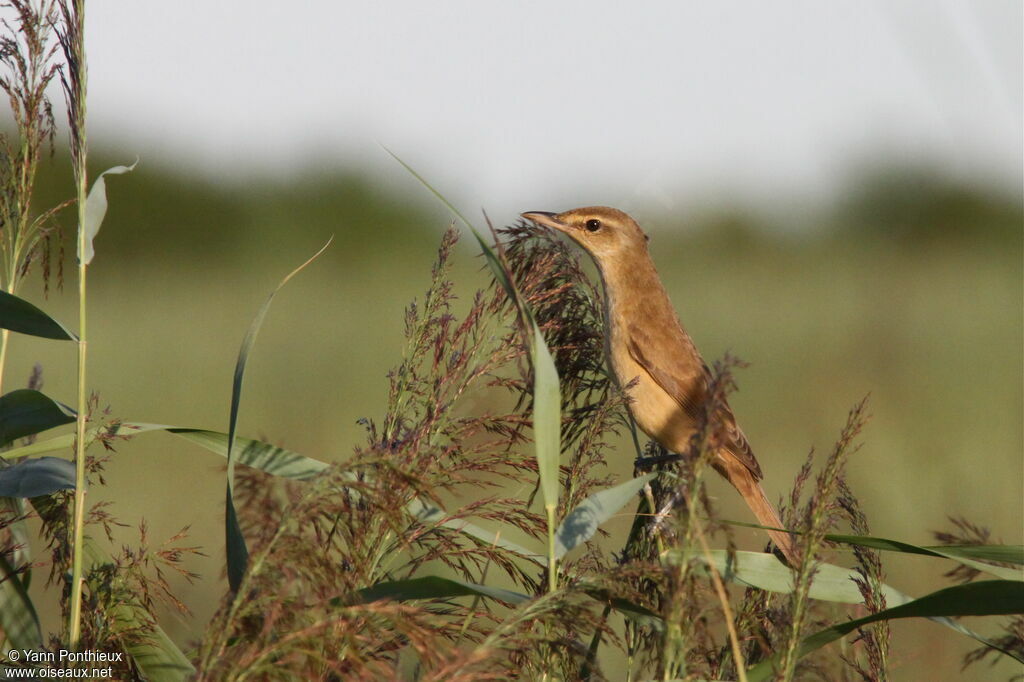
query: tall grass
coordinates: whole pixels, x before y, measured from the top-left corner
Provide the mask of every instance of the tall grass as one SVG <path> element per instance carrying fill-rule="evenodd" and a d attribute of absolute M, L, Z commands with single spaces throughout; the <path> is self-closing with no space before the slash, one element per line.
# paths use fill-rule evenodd
<path fill-rule="evenodd" d="M 69 610 L 68 641 L 71 648 L 78 650 L 81 635 L 84 541 L 87 483 L 86 479 L 87 357 L 87 275 L 89 260 L 86 253 L 93 248 L 87 226 L 88 208 L 88 149 L 86 127 L 87 66 L 84 41 L 84 0 L 74 0 L 58 3 L 63 21 L 58 33 L 65 60 L 61 78 L 67 106 L 78 218 L 77 240 L 78 268 L 78 378 L 75 459 L 76 471 L 71 544 L 72 548 L 71 589 Z"/>
<path fill-rule="evenodd" d="M 0 284 L 5 292 L 14 294 L 34 263 L 40 263 L 44 282 L 48 284 L 50 277 L 50 249 L 56 228 L 52 218 L 67 204 L 61 204 L 38 212 L 33 202 L 36 174 L 47 143 L 53 143 L 56 126 L 47 92 L 60 66 L 55 60 L 56 46 L 52 28 L 58 16 L 54 2 L 43 2 L 39 6 L 27 1 L 14 1 L 8 7 L 14 14 L 7 33 L 0 38 L 0 65 L 4 71 L 0 78 L 0 87 L 6 93 L 17 133 L 0 137 L 0 218 L 4 227 L 0 241 Z M 3 329 L 0 333 L 0 387 L 2 387 L 11 330 Z"/>

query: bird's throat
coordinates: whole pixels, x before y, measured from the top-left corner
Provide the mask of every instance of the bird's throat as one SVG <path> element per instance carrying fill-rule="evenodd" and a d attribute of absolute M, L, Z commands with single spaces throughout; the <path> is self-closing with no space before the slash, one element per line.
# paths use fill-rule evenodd
<path fill-rule="evenodd" d="M 655 324 L 663 318 L 666 323 L 677 323 L 677 316 L 651 259 L 646 252 L 627 259 L 617 259 L 609 263 L 597 262 L 605 293 L 605 303 L 606 321 L 614 327 L 616 323 L 626 319 L 643 320 L 649 324 Z"/>

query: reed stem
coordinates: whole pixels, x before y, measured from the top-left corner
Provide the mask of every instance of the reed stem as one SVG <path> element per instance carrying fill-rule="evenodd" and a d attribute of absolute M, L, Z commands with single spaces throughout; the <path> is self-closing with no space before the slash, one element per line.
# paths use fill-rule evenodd
<path fill-rule="evenodd" d="M 88 407 L 86 388 L 87 348 L 87 263 L 83 261 L 87 236 L 84 231 L 87 201 L 87 147 L 85 126 L 87 79 L 84 45 L 84 0 L 74 0 L 73 13 L 65 29 L 70 37 L 69 46 L 78 73 L 71 80 L 72 86 L 69 98 L 71 124 L 74 128 L 72 139 L 75 146 L 73 153 L 78 215 L 78 286 L 79 308 L 78 374 L 76 437 L 75 457 L 76 475 L 72 528 L 72 553 L 71 592 L 69 610 L 68 639 L 70 648 L 76 650 L 81 638 L 85 512 L 87 490 L 85 452 L 86 448 L 85 433 Z"/>

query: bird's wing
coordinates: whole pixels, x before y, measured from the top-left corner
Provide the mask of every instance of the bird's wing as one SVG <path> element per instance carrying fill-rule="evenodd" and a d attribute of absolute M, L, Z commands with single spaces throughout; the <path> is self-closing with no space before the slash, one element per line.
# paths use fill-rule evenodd
<path fill-rule="evenodd" d="M 693 351 L 693 362 L 674 362 L 668 371 L 659 363 L 655 363 L 650 356 L 674 357 L 679 355 L 678 348 L 672 349 L 667 353 L 659 352 L 664 346 L 663 340 L 637 325 L 631 325 L 629 329 L 628 346 L 629 354 L 651 377 L 660 387 L 674 399 L 692 420 L 697 421 L 703 416 L 703 404 L 706 397 L 707 381 L 699 356 Z"/>
<path fill-rule="evenodd" d="M 680 331 L 684 343 L 680 344 L 678 338 L 671 338 L 666 334 L 654 335 L 636 325 L 630 325 L 628 347 L 630 355 L 666 393 L 671 396 L 694 422 L 699 422 L 703 415 L 711 373 L 684 332 Z M 721 409 L 721 430 L 718 437 L 723 447 L 749 470 L 756 480 L 762 479 L 762 472 L 748 441 L 736 422 L 734 414 L 728 404 L 723 402 Z M 667 368 L 653 361 L 647 356 L 656 354 L 662 357 L 677 357 L 681 351 L 692 357 L 692 362 L 674 362 Z"/>
<path fill-rule="evenodd" d="M 723 438 L 725 446 L 751 473 L 755 481 L 759 481 L 764 477 L 759 464 L 745 435 L 736 423 L 731 407 L 726 403 L 722 417 Z"/>

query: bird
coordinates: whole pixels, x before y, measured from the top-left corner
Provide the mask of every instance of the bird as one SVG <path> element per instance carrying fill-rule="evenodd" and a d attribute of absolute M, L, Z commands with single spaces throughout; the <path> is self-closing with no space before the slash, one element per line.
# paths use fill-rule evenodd
<path fill-rule="evenodd" d="M 628 392 L 628 408 L 639 428 L 672 453 L 684 454 L 707 409 L 711 373 L 676 313 L 650 255 L 647 236 L 633 218 L 618 209 L 596 205 L 560 212 L 529 211 L 521 214 L 524 219 L 567 235 L 593 258 L 602 280 L 604 296 L 606 358 L 618 385 Z M 717 431 L 710 435 L 713 468 L 736 488 L 760 524 L 769 528 L 768 534 L 790 566 L 797 565 L 792 537 L 784 529 L 780 517 L 761 486 L 762 470 L 728 403 L 718 400 Z"/>

